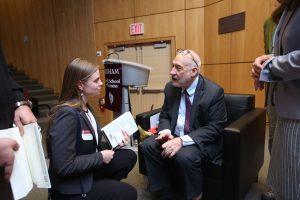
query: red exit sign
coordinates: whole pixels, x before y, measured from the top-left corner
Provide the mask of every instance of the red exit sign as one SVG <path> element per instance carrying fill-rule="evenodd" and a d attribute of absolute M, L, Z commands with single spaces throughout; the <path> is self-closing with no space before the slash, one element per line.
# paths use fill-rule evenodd
<path fill-rule="evenodd" d="M 144 23 L 132 23 L 134 24 L 130 24 L 130 35 L 135 35 L 144 34 Z"/>

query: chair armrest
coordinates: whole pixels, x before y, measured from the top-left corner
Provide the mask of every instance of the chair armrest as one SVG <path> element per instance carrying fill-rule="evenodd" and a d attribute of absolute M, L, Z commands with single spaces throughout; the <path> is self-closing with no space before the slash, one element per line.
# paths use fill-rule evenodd
<path fill-rule="evenodd" d="M 251 184 L 257 180 L 258 173 L 263 163 L 264 157 L 265 131 L 266 113 L 265 109 L 260 108 L 256 108 L 248 112 L 225 128 L 224 131 L 223 142 L 224 152 L 223 159 L 224 181 L 227 184 L 224 186 L 225 196 L 225 200 L 228 193 L 232 199 L 232 194 L 237 195 L 234 199 L 243 199 L 249 188 Z M 236 191 L 239 191 L 238 195 Z"/>

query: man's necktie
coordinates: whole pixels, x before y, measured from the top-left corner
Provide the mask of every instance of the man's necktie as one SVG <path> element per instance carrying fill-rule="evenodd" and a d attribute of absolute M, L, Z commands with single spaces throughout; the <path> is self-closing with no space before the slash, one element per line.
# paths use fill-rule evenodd
<path fill-rule="evenodd" d="M 184 89 L 185 100 L 185 104 L 186 110 L 185 117 L 184 130 L 184 134 L 188 134 L 190 130 L 190 117 L 191 107 L 191 103 L 190 101 L 188 92 L 185 90 Z"/>

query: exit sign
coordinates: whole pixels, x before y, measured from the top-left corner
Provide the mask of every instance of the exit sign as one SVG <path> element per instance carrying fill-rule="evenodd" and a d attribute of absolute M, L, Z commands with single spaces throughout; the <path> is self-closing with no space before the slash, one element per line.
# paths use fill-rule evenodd
<path fill-rule="evenodd" d="M 135 35 L 144 34 L 144 23 L 132 23 L 134 24 L 130 24 L 130 35 Z"/>

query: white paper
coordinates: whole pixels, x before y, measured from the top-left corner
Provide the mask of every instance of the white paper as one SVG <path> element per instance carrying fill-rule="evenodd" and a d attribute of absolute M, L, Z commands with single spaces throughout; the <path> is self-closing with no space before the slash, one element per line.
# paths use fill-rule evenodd
<path fill-rule="evenodd" d="M 50 188 L 51 186 L 50 182 L 46 163 L 42 146 L 41 140 L 41 136 L 40 131 L 36 122 L 24 126 L 24 134 L 22 138 L 17 127 L 3 130 L 0 130 L 0 138 L 10 138 L 16 140 L 19 145 L 20 145 L 19 150 L 15 152 L 15 157 L 13 169 L 10 181 L 14 198 L 15 199 L 20 199 L 26 197 L 33 187 L 34 182 L 38 187 L 43 188 Z"/>
<path fill-rule="evenodd" d="M 131 113 L 132 112 L 126 112 L 120 116 L 116 119 L 111 122 L 101 129 L 104 133 L 109 141 L 112 147 L 113 148 L 117 147 L 119 143 L 121 143 L 124 137 L 122 133 L 123 130 L 127 132 L 130 136 L 131 135 L 137 131 L 138 129 L 134 119 Z"/>
<path fill-rule="evenodd" d="M 48 169 L 46 163 L 43 149 L 42 144 L 42 140 L 40 130 L 37 124 L 38 123 L 32 123 L 24 126 L 24 131 L 25 133 L 23 137 L 23 141 L 25 146 L 27 158 L 29 165 L 33 182 L 39 188 L 51 188 L 50 179 L 49 180 Z"/>
<path fill-rule="evenodd" d="M 3 130 L 0 130 L 0 138 L 8 138 L 16 140 L 19 145 L 19 149 L 15 153 L 15 157 L 12 174 L 10 178 L 10 182 L 13 194 L 15 200 L 20 199 L 26 197 L 33 187 L 33 184 L 31 176 L 30 171 L 25 152 L 24 147 L 23 141 L 20 135 L 19 130 L 17 127 L 16 128 L 12 128 Z"/>

